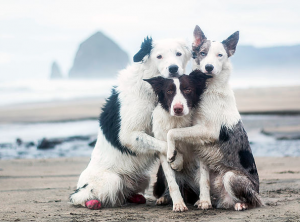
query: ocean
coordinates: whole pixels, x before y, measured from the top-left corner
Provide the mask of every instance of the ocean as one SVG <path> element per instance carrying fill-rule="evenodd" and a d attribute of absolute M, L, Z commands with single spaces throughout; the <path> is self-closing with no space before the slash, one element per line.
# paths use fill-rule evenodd
<path fill-rule="evenodd" d="M 61 122 L 26 124 L 18 124 L 0 125 L 0 159 L 40 158 L 70 157 L 79 156 L 90 156 L 93 149 L 93 147 L 88 144 L 95 140 L 97 135 L 99 125 L 98 120 L 86 120 Z M 294 156 L 300 156 L 300 140 L 278 140 L 272 136 L 263 134 L 262 129 L 267 126 L 273 126 L 279 123 L 281 126 L 300 123 L 300 116 L 257 115 L 243 115 L 242 119 L 249 138 L 254 156 L 271 156 L 275 157 Z M 56 138 L 65 138 L 64 142 L 59 144 L 52 148 L 46 149 L 37 149 L 38 144 L 42 141 L 43 138 L 51 139 Z M 15 141 L 19 138 L 23 143 L 20 145 Z"/>
<path fill-rule="evenodd" d="M 112 86 L 116 84 L 116 79 L 101 79 L 91 80 L 75 79 L 67 80 L 69 79 L 55 80 L 43 80 L 30 80 L 8 81 L 4 81 L 0 82 L 0 107 L 3 106 L 29 103 L 48 102 L 60 101 L 77 99 L 84 98 L 94 98 L 105 97 L 109 95 L 111 91 Z"/>

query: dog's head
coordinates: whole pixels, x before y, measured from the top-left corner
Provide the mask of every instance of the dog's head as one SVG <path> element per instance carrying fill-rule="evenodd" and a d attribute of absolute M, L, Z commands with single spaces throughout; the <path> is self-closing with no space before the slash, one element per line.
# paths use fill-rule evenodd
<path fill-rule="evenodd" d="M 196 26 L 194 32 L 194 42 L 192 47 L 193 53 L 194 62 L 196 63 L 196 67 L 200 69 L 204 73 L 217 75 L 223 70 L 223 65 L 227 62 L 229 57 L 235 53 L 236 48 L 239 38 L 239 31 L 236 32 L 230 36 L 225 40 L 221 42 L 214 41 L 208 40 L 199 26 Z"/>
<path fill-rule="evenodd" d="M 157 41 L 152 41 L 152 38 L 147 37 L 142 44 L 141 48 L 137 54 L 135 54 L 133 58 L 134 62 L 142 62 L 155 72 L 154 76 L 158 74 L 166 78 L 173 77 L 177 77 L 181 75 L 185 72 L 185 68 L 187 63 L 191 57 L 191 51 L 185 41 L 178 39 L 168 39 Z"/>
<path fill-rule="evenodd" d="M 190 75 L 183 75 L 178 78 L 167 79 L 162 77 L 156 77 L 149 79 L 143 79 L 152 85 L 152 87 L 158 97 L 158 101 L 164 109 L 168 112 L 173 116 L 184 116 L 189 114 L 190 110 L 198 105 L 201 95 L 204 91 L 206 86 L 206 80 L 212 77 L 205 74 L 198 70 L 194 70 Z"/>

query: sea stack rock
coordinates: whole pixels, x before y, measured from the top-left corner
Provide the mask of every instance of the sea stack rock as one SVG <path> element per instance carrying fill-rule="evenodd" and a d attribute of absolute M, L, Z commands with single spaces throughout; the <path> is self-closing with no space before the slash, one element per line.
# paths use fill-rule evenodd
<path fill-rule="evenodd" d="M 59 65 L 58 66 L 57 62 L 54 61 L 52 64 L 51 68 L 51 72 L 50 77 L 52 79 L 58 79 L 62 78 L 62 74 L 60 70 Z"/>
<path fill-rule="evenodd" d="M 129 58 L 126 52 L 121 49 L 116 43 L 102 33 L 101 32 L 97 32 L 82 43 L 80 45 L 75 57 L 73 65 L 69 73 L 69 78 L 112 78 L 117 76 L 118 71 L 125 68 L 129 62 Z"/>

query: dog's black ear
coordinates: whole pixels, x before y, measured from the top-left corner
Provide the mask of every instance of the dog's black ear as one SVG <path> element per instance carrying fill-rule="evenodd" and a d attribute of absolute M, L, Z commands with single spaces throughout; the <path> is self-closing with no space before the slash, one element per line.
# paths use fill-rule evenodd
<path fill-rule="evenodd" d="M 164 83 L 166 79 L 160 76 L 159 77 L 155 77 L 150 79 L 142 79 L 145 81 L 149 83 L 152 87 L 155 93 L 158 94 L 160 93 L 164 85 Z"/>
<path fill-rule="evenodd" d="M 222 45 L 223 44 L 229 58 L 231 56 L 235 53 L 237 44 L 239 40 L 239 31 L 237 31 L 234 33 L 225 40 L 222 41 Z"/>
<path fill-rule="evenodd" d="M 141 45 L 141 49 L 134 55 L 133 60 L 135 62 L 141 62 L 146 55 L 150 56 L 150 53 L 152 49 L 152 38 L 147 36 L 144 40 L 142 44 Z"/>
<path fill-rule="evenodd" d="M 197 69 L 193 71 L 188 75 L 192 78 L 192 79 L 197 81 L 200 80 L 202 81 L 210 78 L 214 78 L 213 77 L 212 75 L 208 75 L 204 73 Z"/>
<path fill-rule="evenodd" d="M 206 38 L 207 39 L 200 27 L 197 24 L 194 30 L 194 39 L 193 48 L 196 47 L 200 46 L 203 42 Z"/>

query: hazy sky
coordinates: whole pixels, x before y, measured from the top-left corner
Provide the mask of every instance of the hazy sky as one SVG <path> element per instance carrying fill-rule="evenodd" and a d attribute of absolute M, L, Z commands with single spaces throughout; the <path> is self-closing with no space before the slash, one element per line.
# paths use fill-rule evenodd
<path fill-rule="evenodd" d="M 171 0 L 167 1 L 159 0 L 129 0 L 123 1 L 105 0 L 71 0 L 0 0 L 0 80 L 27 78 L 47 78 L 50 73 L 50 67 L 53 60 L 57 60 L 65 76 L 72 65 L 74 57 L 80 43 L 98 30 L 102 31 L 118 43 L 130 56 L 130 60 L 138 49 L 144 37 L 150 34 L 154 39 L 180 37 L 191 41 L 193 28 L 198 24 L 210 39 L 221 40 L 227 37 L 235 31 L 240 29 L 240 44 L 249 44 L 261 47 L 267 46 L 300 44 L 300 0 L 253 0 L 249 1 L 233 0 L 204 0 Z"/>

